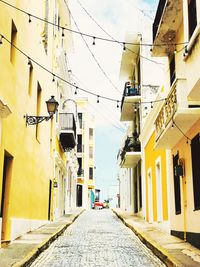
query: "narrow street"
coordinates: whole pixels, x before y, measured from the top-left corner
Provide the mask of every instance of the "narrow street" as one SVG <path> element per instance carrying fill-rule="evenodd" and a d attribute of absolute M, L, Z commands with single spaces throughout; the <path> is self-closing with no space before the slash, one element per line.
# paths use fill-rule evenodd
<path fill-rule="evenodd" d="M 56 240 L 48 249 L 41 254 L 31 266 L 34 267 L 71 267 L 82 266 L 86 267 L 101 266 L 108 266 L 113 267 L 117 266 L 122 267 L 135 266 L 139 267 L 140 266 L 166 266 L 148 249 L 147 249 L 133 233 L 133 232 L 122 223 L 111 210 L 91 210 L 85 212 L 65 231 L 63 235 Z"/>

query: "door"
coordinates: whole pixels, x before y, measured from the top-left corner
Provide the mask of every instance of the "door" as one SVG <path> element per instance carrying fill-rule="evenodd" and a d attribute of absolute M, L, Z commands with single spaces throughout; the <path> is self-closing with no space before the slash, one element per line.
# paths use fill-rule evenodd
<path fill-rule="evenodd" d="M 77 207 L 82 207 L 82 185 L 77 185 Z"/>
<path fill-rule="evenodd" d="M 179 165 L 178 164 L 179 156 L 177 153 L 174 157 L 173 155 L 173 161 L 174 177 L 174 190 L 175 206 L 175 212 L 176 216 L 177 214 L 181 214 L 181 200 L 180 183 L 180 177 L 176 175 L 175 169 L 175 166 Z"/>
<path fill-rule="evenodd" d="M 51 206 L 52 192 L 52 182 L 53 181 L 49 180 L 49 197 L 48 212 L 48 220 L 51 220 Z"/>
<path fill-rule="evenodd" d="M 3 175 L 2 186 L 1 205 L 0 217 L 2 217 L 2 233 L 1 237 L 2 241 L 4 240 L 8 240 L 10 239 L 9 232 L 9 226 L 8 210 L 10 199 L 10 188 L 11 182 L 12 168 L 13 158 L 9 153 L 5 152 L 4 157 Z"/>

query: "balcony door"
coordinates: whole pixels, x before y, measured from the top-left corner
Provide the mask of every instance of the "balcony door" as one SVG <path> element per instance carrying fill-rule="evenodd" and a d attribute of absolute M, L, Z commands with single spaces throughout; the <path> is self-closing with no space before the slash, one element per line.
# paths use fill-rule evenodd
<path fill-rule="evenodd" d="M 9 223 L 8 224 L 9 220 L 8 210 L 10 199 L 10 188 L 11 182 L 12 170 L 13 158 L 9 153 L 5 152 L 4 157 L 3 176 L 2 187 L 1 204 L 0 217 L 2 217 L 2 227 L 1 240 L 9 240 L 10 238 L 10 236 L 8 236 L 9 231 L 8 227 Z"/>

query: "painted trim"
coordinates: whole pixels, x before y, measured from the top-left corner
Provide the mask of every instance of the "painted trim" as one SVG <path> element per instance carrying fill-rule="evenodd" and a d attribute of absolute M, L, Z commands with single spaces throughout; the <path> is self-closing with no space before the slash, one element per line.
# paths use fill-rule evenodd
<path fill-rule="evenodd" d="M 163 192 L 162 187 L 163 183 L 162 178 L 162 169 L 161 156 L 159 156 L 155 161 L 155 166 L 156 182 L 156 197 L 157 203 L 156 207 L 157 215 L 157 221 L 159 222 L 163 222 Z M 157 167 L 159 164 L 159 172 L 160 178 L 159 176 L 160 181 L 160 185 L 159 192 L 158 191 L 158 184 Z M 158 203 L 161 203 L 161 208 L 160 206 L 161 211 L 160 209 L 161 215 L 160 213 L 161 220 L 158 219 Z M 158 198 L 159 194 L 160 196 L 159 201 Z"/>
<path fill-rule="evenodd" d="M 152 176 L 152 167 L 150 167 L 147 171 L 147 176 L 148 192 L 148 221 L 149 223 L 153 223 L 153 216 L 154 218 L 153 214 L 154 216 L 153 211 L 153 191 Z M 151 187 L 149 185 L 150 185 L 149 183 L 149 179 L 151 178 Z M 150 187 L 151 189 L 151 191 L 150 191 Z M 151 194 L 150 196 L 150 192 L 151 192 Z M 151 214 L 150 212 L 151 210 Z"/>

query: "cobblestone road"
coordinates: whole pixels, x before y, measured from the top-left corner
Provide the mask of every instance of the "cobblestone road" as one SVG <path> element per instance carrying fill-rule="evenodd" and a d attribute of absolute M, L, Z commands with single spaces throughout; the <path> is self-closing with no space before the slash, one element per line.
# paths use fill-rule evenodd
<path fill-rule="evenodd" d="M 66 230 L 64 234 L 60 237 L 45 251 L 41 254 L 31 266 L 34 267 L 126 267 L 133 266 L 137 267 L 144 266 L 165 266 L 160 260 L 153 255 L 151 251 L 147 249 L 133 233 L 130 229 L 129 229 L 109 210 L 92 210 L 85 212 Z"/>

